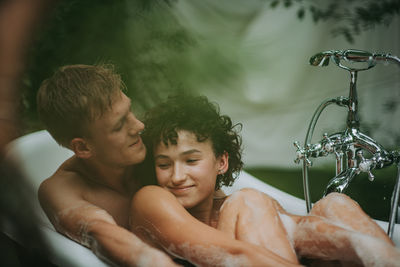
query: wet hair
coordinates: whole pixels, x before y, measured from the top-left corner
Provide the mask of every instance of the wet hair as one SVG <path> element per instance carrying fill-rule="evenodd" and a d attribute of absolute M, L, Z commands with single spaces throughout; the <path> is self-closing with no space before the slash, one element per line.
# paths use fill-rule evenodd
<path fill-rule="evenodd" d="M 37 97 L 37 104 L 39 116 L 46 128 L 57 142 L 64 147 L 68 147 L 71 140 L 76 137 L 89 136 L 88 125 L 110 108 L 114 99 L 118 96 L 120 91 L 126 89 L 121 79 L 120 75 L 116 74 L 112 65 L 70 65 L 59 68 L 53 75 L 42 83 L 39 89 Z"/>
<path fill-rule="evenodd" d="M 226 174 L 218 174 L 216 182 L 216 190 L 223 186 L 231 186 L 243 166 L 241 158 L 241 137 L 238 133 L 242 128 L 240 123 L 234 124 L 229 116 L 219 114 L 221 113 L 218 105 L 209 101 L 205 96 L 178 95 L 176 96 L 171 96 L 164 102 L 159 104 L 145 114 L 145 129 L 143 135 L 143 139 L 148 149 L 148 160 L 153 161 L 153 152 L 155 147 L 162 142 L 166 145 L 176 145 L 178 141 L 178 131 L 185 130 L 194 134 L 200 143 L 210 139 L 216 158 L 227 152 L 229 156 L 228 162 L 229 166 Z"/>

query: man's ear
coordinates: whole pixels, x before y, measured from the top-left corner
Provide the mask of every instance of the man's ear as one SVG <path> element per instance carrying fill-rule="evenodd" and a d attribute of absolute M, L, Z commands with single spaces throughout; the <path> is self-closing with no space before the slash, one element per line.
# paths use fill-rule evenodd
<path fill-rule="evenodd" d="M 77 157 L 80 158 L 86 159 L 91 157 L 92 155 L 92 151 L 86 140 L 82 138 L 75 138 L 71 140 L 70 145 L 71 148 Z"/>
<path fill-rule="evenodd" d="M 219 163 L 218 174 L 224 174 L 228 170 L 229 164 L 229 156 L 227 152 L 225 152 L 220 156 L 218 157 Z"/>

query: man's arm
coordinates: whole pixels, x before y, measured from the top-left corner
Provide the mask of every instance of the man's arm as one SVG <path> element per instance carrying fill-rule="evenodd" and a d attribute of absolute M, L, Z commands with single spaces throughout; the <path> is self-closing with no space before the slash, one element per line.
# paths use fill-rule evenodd
<path fill-rule="evenodd" d="M 117 225 L 114 219 L 104 210 L 84 200 L 81 194 L 81 187 L 68 181 L 68 179 L 58 179 L 50 178 L 43 182 L 39 190 L 39 199 L 42 207 L 57 231 L 63 234 L 85 246 L 89 247 L 99 258 L 108 262 L 122 266 L 140 266 L 143 264 L 150 266 L 176 266 L 166 254 L 147 245 L 131 232 Z"/>
<path fill-rule="evenodd" d="M 132 207 L 131 230 L 141 236 L 162 247 L 169 253 L 186 259 L 195 264 L 202 266 L 230 266 L 234 265 L 245 266 L 299 266 L 291 263 L 270 251 L 254 245 L 233 239 L 224 233 L 213 228 L 199 221 L 190 215 L 182 206 L 171 193 L 157 186 L 147 186 L 138 191 L 135 195 L 132 202 Z"/>

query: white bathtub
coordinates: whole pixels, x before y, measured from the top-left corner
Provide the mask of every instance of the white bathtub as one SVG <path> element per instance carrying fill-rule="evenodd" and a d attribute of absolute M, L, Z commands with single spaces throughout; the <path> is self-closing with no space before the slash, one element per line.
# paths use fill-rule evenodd
<path fill-rule="evenodd" d="M 54 172 L 62 162 L 73 154 L 71 151 L 60 146 L 54 141 L 47 131 L 39 131 L 19 138 L 10 143 L 6 155 L 7 158 L 11 158 L 18 163 L 23 173 L 30 181 L 35 192 L 37 192 L 39 186 L 42 181 L 54 173 Z M 88 249 L 76 243 L 56 232 L 40 207 L 39 203 L 36 196 L 32 196 L 32 201 L 40 220 L 40 228 L 43 234 L 48 241 L 51 247 L 50 256 L 50 261 L 59 266 L 65 266 L 78 267 L 89 266 L 93 267 L 102 266 L 108 266 L 100 260 Z M 306 206 L 304 200 L 295 197 L 264 183 L 247 173 L 243 171 L 233 186 L 223 190 L 228 194 L 244 187 L 248 187 L 255 188 L 264 192 L 277 199 L 284 208 L 289 212 L 301 215 L 306 213 Z M 395 231 L 393 239 L 397 246 L 400 246 L 400 225 L 396 224 Z M 388 222 L 376 221 L 386 231 Z M 18 242 L 20 242 L 10 233 L 6 233 Z"/>

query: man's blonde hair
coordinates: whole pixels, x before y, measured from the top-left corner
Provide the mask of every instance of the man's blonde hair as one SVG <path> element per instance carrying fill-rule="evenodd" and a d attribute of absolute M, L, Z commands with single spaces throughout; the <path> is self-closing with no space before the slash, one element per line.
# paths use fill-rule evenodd
<path fill-rule="evenodd" d="M 47 129 L 56 141 L 61 145 L 65 147 L 69 147 L 70 142 L 73 138 L 80 137 L 88 136 L 87 126 L 111 107 L 113 101 L 120 91 L 126 89 L 119 75 L 115 73 L 113 65 L 103 65 L 68 65 L 60 68 L 49 78 L 42 83 L 39 89 L 37 97 L 37 105 L 39 116 Z"/>

